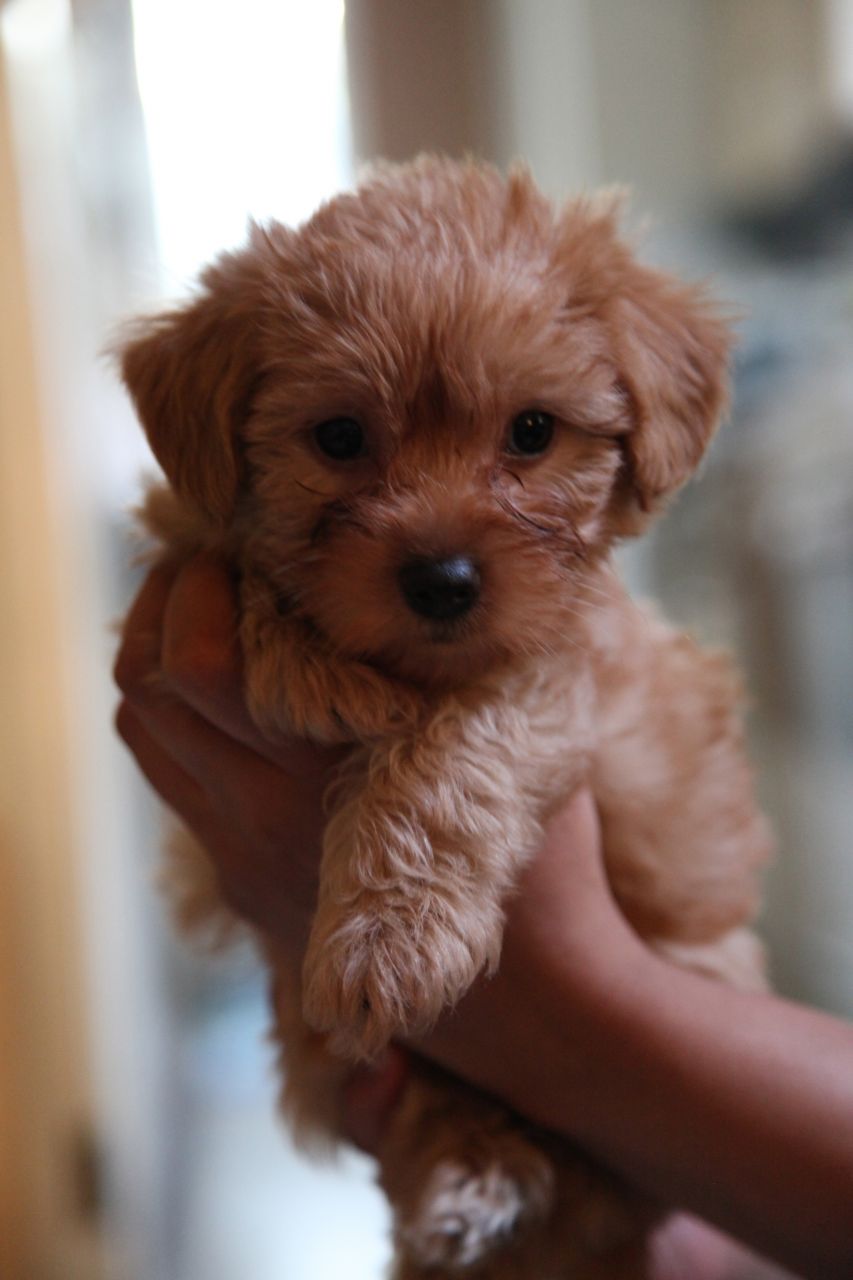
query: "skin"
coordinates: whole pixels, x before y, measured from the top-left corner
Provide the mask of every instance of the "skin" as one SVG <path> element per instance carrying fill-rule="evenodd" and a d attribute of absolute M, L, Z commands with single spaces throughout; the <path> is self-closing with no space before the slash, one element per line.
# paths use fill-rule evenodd
<path fill-rule="evenodd" d="M 610 895 L 602 867 L 598 823 L 592 798 L 583 791 L 558 815 L 509 907 L 500 971 L 492 981 L 479 983 L 416 1050 L 503 1099 L 538 1123 L 570 1136 L 652 1195 L 690 1212 L 671 1217 L 655 1238 L 654 1280 L 714 1280 L 778 1275 L 705 1223 L 711 1223 L 805 1277 L 844 1280 L 853 1272 L 853 1029 L 845 1023 L 776 998 L 735 992 L 660 961 L 628 927 Z M 123 694 L 116 725 L 148 781 L 208 848 L 230 907 L 302 957 L 316 897 L 318 855 L 323 826 L 321 798 L 337 756 L 304 743 L 266 740 L 254 727 L 243 705 L 233 586 L 218 562 L 201 557 L 180 569 L 162 566 L 151 572 L 128 617 L 115 675 Z M 365 1149 L 373 1150 L 405 1080 L 407 1052 L 394 1046 L 380 1063 L 354 1073 L 346 1098 L 350 1137 Z"/>

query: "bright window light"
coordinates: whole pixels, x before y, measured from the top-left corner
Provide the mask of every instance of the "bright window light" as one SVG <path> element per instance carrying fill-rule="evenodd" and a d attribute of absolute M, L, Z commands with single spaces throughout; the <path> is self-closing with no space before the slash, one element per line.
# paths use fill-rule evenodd
<path fill-rule="evenodd" d="M 215 252 L 242 242 L 249 216 L 263 220 L 273 217 L 292 225 L 302 221 L 319 202 L 350 181 L 351 155 L 343 41 L 344 0 L 133 0 L 137 74 L 145 121 L 156 222 L 167 293 L 177 292 Z"/>
<path fill-rule="evenodd" d="M 10 54 L 17 59 L 43 55 L 46 50 L 63 46 L 71 34 L 71 12 L 68 0 L 29 0 L 25 3 L 20 0 L 7 0 L 6 5 L 0 4 L 0 38 Z"/>

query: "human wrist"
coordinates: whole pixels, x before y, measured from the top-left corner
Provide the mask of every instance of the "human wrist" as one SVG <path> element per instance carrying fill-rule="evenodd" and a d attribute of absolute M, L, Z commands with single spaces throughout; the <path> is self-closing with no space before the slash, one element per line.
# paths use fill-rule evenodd
<path fill-rule="evenodd" d="M 518 1095 L 506 1099 L 536 1122 L 595 1149 L 603 1124 L 624 1091 L 627 1047 L 653 1041 L 655 1009 L 659 1008 L 668 973 L 660 961 L 620 917 L 616 923 L 609 915 L 617 910 L 609 902 L 599 921 L 593 915 L 557 944 L 542 948 L 538 957 L 513 955 L 514 941 L 510 937 L 506 957 L 509 982 L 517 968 L 520 999 L 525 991 L 536 1026 L 527 1047 L 532 1079 L 521 1082 Z M 530 992 L 532 977 L 535 982 L 535 993 Z"/>
<path fill-rule="evenodd" d="M 628 927 L 611 900 L 591 899 L 588 912 L 575 913 L 577 927 L 552 930 L 553 916 L 530 916 L 530 898 L 510 918 L 498 974 L 478 982 L 456 1010 L 446 1015 L 429 1037 L 415 1046 L 418 1050 L 479 1087 L 498 1096 L 533 1122 L 579 1140 L 595 1129 L 598 1112 L 609 1105 L 605 1090 L 619 1090 L 624 1079 L 623 1039 L 645 1001 L 644 989 L 654 978 L 654 956 Z"/>

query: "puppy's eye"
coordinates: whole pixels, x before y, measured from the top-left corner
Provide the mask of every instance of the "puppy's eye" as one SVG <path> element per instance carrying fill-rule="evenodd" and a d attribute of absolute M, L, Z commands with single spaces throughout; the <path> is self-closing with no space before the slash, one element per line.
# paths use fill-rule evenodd
<path fill-rule="evenodd" d="M 359 423 L 354 418 L 340 417 L 321 422 L 314 429 L 314 438 L 321 451 L 330 458 L 341 461 L 355 459 L 364 453 L 364 433 Z"/>
<path fill-rule="evenodd" d="M 550 443 L 554 432 L 554 420 L 552 415 L 543 411 L 530 409 L 521 413 L 513 420 L 508 441 L 508 451 L 515 455 L 533 456 L 543 453 Z"/>

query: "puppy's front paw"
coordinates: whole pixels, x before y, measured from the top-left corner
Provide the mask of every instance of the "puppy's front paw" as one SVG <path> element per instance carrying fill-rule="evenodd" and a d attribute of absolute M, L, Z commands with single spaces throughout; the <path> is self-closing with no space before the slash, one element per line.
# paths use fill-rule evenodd
<path fill-rule="evenodd" d="M 345 916 L 330 910 L 320 911 L 314 924 L 304 967 L 304 1014 L 311 1027 L 329 1033 L 332 1050 L 350 1058 L 370 1058 L 376 1056 L 396 1034 L 423 1032 L 435 1022 L 443 1009 L 456 1003 L 483 970 L 496 967 L 500 943 L 500 918 L 497 910 L 482 909 L 466 935 L 459 924 L 451 925 L 449 904 L 436 899 L 432 901 L 390 902 L 385 897 L 364 895 L 356 910 Z"/>
<path fill-rule="evenodd" d="M 254 720 L 265 732 L 276 733 L 283 731 L 329 745 L 378 738 L 393 732 L 413 727 L 418 721 L 422 708 L 421 699 L 411 688 L 384 676 L 365 664 L 346 662 L 335 656 L 315 653 L 307 646 L 299 651 L 271 645 L 265 650 L 259 650 L 247 664 L 246 677 L 247 702 Z"/>
<path fill-rule="evenodd" d="M 422 714 L 423 706 L 422 698 L 412 688 L 390 677 L 385 676 L 363 663 L 337 664 L 330 673 L 331 714 L 335 725 L 344 729 L 348 740 L 371 740 L 414 728 Z"/>

